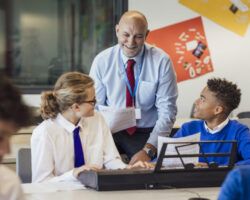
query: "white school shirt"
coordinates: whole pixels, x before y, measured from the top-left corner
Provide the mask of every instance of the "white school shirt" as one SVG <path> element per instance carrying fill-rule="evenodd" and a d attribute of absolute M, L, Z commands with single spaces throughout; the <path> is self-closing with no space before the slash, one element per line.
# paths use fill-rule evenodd
<path fill-rule="evenodd" d="M 23 192 L 21 188 L 21 184 L 19 179 L 15 173 L 6 167 L 2 165 L 0 165 L 0 200 L 23 200 L 24 198 Z"/>
<path fill-rule="evenodd" d="M 220 132 L 229 122 L 229 118 L 227 118 L 227 119 L 213 129 L 210 129 L 207 125 L 205 121 L 204 122 L 205 129 L 210 133 L 213 134 Z"/>
<path fill-rule="evenodd" d="M 73 175 L 74 161 L 74 154 L 73 131 L 76 127 L 76 126 L 67 120 L 59 113 L 55 119 L 49 119 L 42 122 L 39 126 L 34 129 L 31 139 L 32 169 L 32 182 L 55 181 L 77 181 Z M 100 113 L 95 112 L 94 116 L 82 119 L 77 126 L 81 126 L 80 135 L 84 154 L 85 164 L 95 164 L 101 168 L 104 167 L 108 169 L 119 169 L 127 167 L 122 161 L 114 143 L 111 133 L 102 116 Z"/>

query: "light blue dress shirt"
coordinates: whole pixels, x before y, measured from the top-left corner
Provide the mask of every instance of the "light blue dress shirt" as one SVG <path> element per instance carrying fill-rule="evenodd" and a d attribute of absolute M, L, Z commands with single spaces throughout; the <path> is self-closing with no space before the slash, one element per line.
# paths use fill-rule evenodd
<path fill-rule="evenodd" d="M 158 48 L 145 44 L 141 52 L 134 58 L 136 62 L 134 67 L 135 73 L 135 80 L 138 73 L 139 77 L 138 87 L 136 93 L 136 98 L 135 107 L 141 109 L 141 119 L 137 120 L 137 127 L 141 128 L 154 127 L 147 142 L 157 147 L 157 140 L 158 136 L 167 136 L 170 132 L 175 121 L 175 117 L 177 112 L 176 100 L 178 95 L 176 77 L 176 75 L 169 57 L 164 51 Z M 122 53 L 119 44 L 118 44 L 103 51 L 96 56 L 94 60 L 90 71 L 90 75 L 95 81 L 96 96 L 98 105 L 104 105 L 119 108 L 126 108 L 126 83 L 125 78 L 126 74 L 125 69 L 128 58 Z M 137 72 L 141 67 L 141 73 Z"/>

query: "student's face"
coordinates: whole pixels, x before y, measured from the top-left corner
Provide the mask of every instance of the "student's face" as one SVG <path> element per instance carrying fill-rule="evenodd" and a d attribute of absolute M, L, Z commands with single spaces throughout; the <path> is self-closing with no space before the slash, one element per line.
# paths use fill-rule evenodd
<path fill-rule="evenodd" d="M 194 117 L 200 119 L 205 120 L 209 120 L 207 121 L 213 120 L 216 116 L 222 112 L 222 106 L 221 108 L 220 103 L 217 99 L 214 93 L 209 90 L 208 87 L 205 87 L 202 91 L 200 95 L 200 99 L 199 97 L 195 102 Z"/>
<path fill-rule="evenodd" d="M 16 128 L 12 123 L 0 120 L 0 162 L 1 164 L 4 155 L 10 153 L 10 143 L 9 145 L 10 136 L 18 130 Z"/>
<path fill-rule="evenodd" d="M 144 44 L 146 37 L 148 33 L 147 27 L 145 25 L 142 20 L 128 18 L 130 19 L 125 19 L 121 21 L 117 26 L 116 24 L 116 35 L 119 43 L 124 55 L 130 58 L 134 57 L 139 54 Z"/>
<path fill-rule="evenodd" d="M 87 89 L 87 97 L 84 103 L 80 104 L 79 106 L 78 113 L 79 117 L 90 117 L 94 115 L 94 110 L 96 98 L 95 100 L 95 91 L 94 87 L 90 87 L 92 88 Z"/>

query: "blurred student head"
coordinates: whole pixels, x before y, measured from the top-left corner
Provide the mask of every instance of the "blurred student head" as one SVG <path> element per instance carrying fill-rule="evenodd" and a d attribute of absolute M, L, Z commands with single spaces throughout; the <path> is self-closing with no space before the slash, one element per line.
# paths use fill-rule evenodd
<path fill-rule="evenodd" d="M 30 125 L 31 119 L 31 111 L 28 106 L 24 104 L 21 98 L 21 95 L 18 89 L 14 86 L 12 84 L 9 79 L 1 75 L 0 78 L 0 162 L 1 162 L 4 155 L 10 152 L 9 137 L 14 133 L 20 128 L 23 127 Z"/>

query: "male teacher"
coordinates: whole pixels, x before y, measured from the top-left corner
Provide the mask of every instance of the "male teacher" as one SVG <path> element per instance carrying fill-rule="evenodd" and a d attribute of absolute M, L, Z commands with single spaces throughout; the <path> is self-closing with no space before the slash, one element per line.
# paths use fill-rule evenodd
<path fill-rule="evenodd" d="M 119 149 L 126 153 L 130 160 L 130 165 L 138 161 L 149 161 L 155 157 L 157 152 L 157 140 L 158 136 L 166 136 L 170 133 L 175 121 L 175 117 L 177 112 L 176 101 L 178 95 L 176 77 L 170 58 L 164 51 L 156 47 L 151 46 L 145 43 L 146 38 L 149 33 L 147 19 L 143 14 L 137 11 L 129 11 L 124 13 L 115 28 L 118 44 L 103 51 L 96 56 L 94 60 L 90 71 L 90 75 L 95 81 L 96 96 L 98 105 L 103 105 L 118 108 L 134 107 L 136 114 L 136 127 L 129 127 L 125 130 L 113 134 L 114 141 Z"/>

